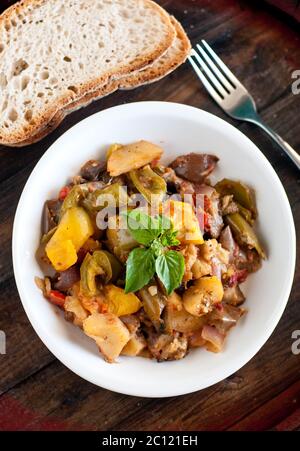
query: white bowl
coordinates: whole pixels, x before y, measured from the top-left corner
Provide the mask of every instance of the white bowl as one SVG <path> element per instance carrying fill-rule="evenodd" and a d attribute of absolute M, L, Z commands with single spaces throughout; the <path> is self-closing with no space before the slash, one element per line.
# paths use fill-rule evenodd
<path fill-rule="evenodd" d="M 224 121 L 202 110 L 180 104 L 160 102 L 141 102 L 114 107 L 96 114 L 82 121 L 62 135 L 46 152 L 36 166 L 27 182 L 20 199 L 15 218 L 13 234 L 13 259 L 16 282 L 23 305 L 29 319 L 40 338 L 52 353 L 65 365 L 83 378 L 97 385 L 120 393 L 149 397 L 163 397 L 181 395 L 202 389 L 222 380 L 238 370 L 256 354 L 266 341 L 276 326 L 285 308 L 291 288 L 295 265 L 295 231 L 292 214 L 286 194 L 273 168 L 255 145 L 238 130 Z M 45 300 L 35 285 L 33 277 L 42 275 L 34 256 L 39 241 L 42 209 L 45 200 L 54 197 L 71 176 L 77 173 L 84 162 L 92 158 L 105 158 L 105 151 L 108 145 L 114 142 L 128 143 L 145 138 L 164 147 L 164 160 L 169 162 L 179 155 L 193 151 L 211 153 L 219 157 L 220 161 L 214 175 L 214 181 L 226 177 L 241 180 L 255 188 L 259 213 L 258 230 L 268 254 L 268 259 L 257 273 L 250 276 L 244 287 L 247 300 L 245 305 L 249 311 L 234 329 L 230 332 L 223 352 L 215 354 L 202 349 L 192 350 L 187 357 L 179 361 L 159 363 L 151 359 L 122 357 L 117 364 L 108 364 L 101 358 L 93 340 L 85 336 L 80 329 L 65 321 L 62 314 Z"/>

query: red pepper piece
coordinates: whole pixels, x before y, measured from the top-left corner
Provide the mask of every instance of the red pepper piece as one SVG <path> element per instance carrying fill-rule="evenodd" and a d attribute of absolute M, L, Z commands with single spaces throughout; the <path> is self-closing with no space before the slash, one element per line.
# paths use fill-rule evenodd
<path fill-rule="evenodd" d="M 66 296 L 61 292 L 57 290 L 51 290 L 48 297 L 49 302 L 60 307 L 63 307 L 65 302 Z"/>

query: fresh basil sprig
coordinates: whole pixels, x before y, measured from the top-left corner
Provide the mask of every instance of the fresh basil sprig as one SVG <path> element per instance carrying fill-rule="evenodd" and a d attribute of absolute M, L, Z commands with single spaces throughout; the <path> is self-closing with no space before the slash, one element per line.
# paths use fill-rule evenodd
<path fill-rule="evenodd" d="M 155 262 L 155 269 L 157 274 L 159 278 L 163 283 L 165 287 L 168 294 L 169 294 L 176 288 L 181 284 L 182 279 L 184 272 L 184 260 L 183 255 L 173 250 L 169 250 L 158 257 Z"/>
<path fill-rule="evenodd" d="M 125 293 L 134 292 L 145 286 L 153 277 L 156 273 L 166 289 L 168 295 L 181 284 L 184 272 L 184 259 L 181 253 L 174 250 L 169 250 L 168 247 L 175 246 L 181 243 L 176 237 L 177 233 L 169 219 L 163 216 L 152 217 L 137 209 L 126 214 L 128 229 L 135 240 L 144 246 L 132 250 L 129 255 L 126 265 L 126 276 Z"/>

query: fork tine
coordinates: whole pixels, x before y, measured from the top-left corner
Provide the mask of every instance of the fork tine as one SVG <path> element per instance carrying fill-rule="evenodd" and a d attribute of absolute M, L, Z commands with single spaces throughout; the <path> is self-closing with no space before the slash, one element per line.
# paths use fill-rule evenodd
<path fill-rule="evenodd" d="M 241 86 L 242 86 L 240 82 L 218 56 L 213 50 L 207 43 L 205 40 L 201 40 L 202 45 L 203 45 L 208 53 L 215 61 L 219 66 L 220 68 L 227 77 L 229 81 L 233 84 L 234 87 Z"/>
<path fill-rule="evenodd" d="M 210 68 L 217 77 L 218 78 L 220 82 L 228 92 L 229 93 L 231 92 L 233 88 L 232 84 L 229 83 L 227 79 L 221 72 L 208 54 L 208 53 L 204 51 L 202 47 L 198 44 L 196 46 Z"/>
<path fill-rule="evenodd" d="M 201 70 L 193 59 L 192 56 L 189 56 L 188 59 L 193 68 L 200 80 L 203 84 L 209 93 L 217 103 L 221 103 L 219 102 L 222 101 L 222 98 L 212 85 L 211 85 L 203 74 Z M 191 55 L 193 54 L 193 50 L 192 48 Z"/>
<path fill-rule="evenodd" d="M 216 90 L 220 93 L 222 98 L 225 98 L 228 94 L 210 69 L 205 62 L 198 53 L 194 50 L 193 56 L 195 57 L 198 62 L 200 66 L 200 67 L 209 80 L 211 84 L 213 84 Z"/>

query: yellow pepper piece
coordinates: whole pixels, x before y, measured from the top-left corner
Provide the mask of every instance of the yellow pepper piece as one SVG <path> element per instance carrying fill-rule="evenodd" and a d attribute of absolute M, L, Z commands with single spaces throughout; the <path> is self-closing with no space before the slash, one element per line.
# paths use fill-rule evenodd
<path fill-rule="evenodd" d="M 64 271 L 77 262 L 77 252 L 94 232 L 94 228 L 91 220 L 87 212 L 82 207 L 71 207 L 64 214 L 55 232 L 47 244 L 45 249 L 46 253 L 54 268 L 59 271 Z"/>
<path fill-rule="evenodd" d="M 46 252 L 48 257 L 55 269 L 59 271 L 63 271 L 76 263 L 77 259 L 77 253 L 73 243 L 70 239 L 62 242 L 57 246 L 46 246 Z"/>
<path fill-rule="evenodd" d="M 111 284 L 106 286 L 105 287 L 105 297 L 108 304 L 108 312 L 120 316 L 132 314 L 136 312 L 140 309 L 142 305 L 140 301 L 136 295 L 132 293 L 125 294 L 124 289 Z"/>
<path fill-rule="evenodd" d="M 163 215 L 169 217 L 173 224 L 174 230 L 178 231 L 176 238 L 183 243 L 202 244 L 204 241 L 197 218 L 194 212 L 191 204 L 173 200 L 169 200 L 163 207 Z"/>

